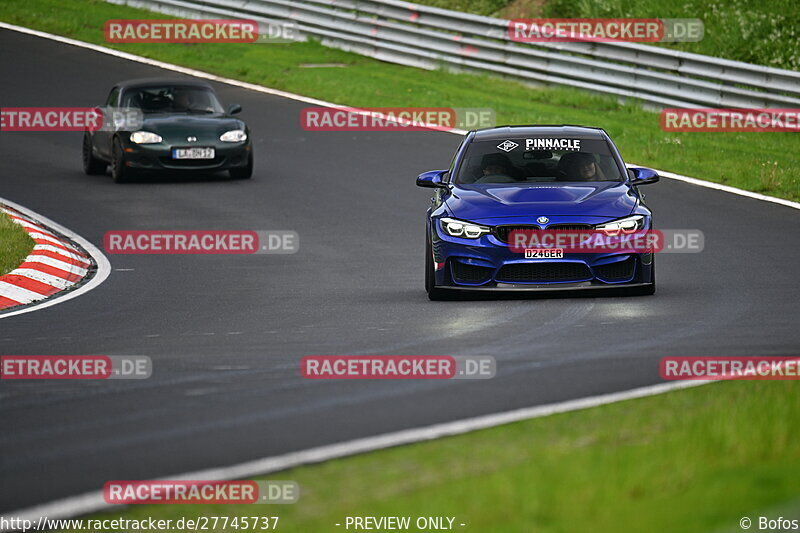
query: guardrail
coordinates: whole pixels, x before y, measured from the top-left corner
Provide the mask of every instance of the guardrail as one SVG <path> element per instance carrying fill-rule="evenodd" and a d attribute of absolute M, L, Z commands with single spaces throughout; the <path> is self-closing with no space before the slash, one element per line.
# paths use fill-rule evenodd
<path fill-rule="evenodd" d="M 111 3 L 124 4 L 185 18 L 248 18 L 262 22 L 291 21 L 297 25 L 302 38 L 311 37 L 326 45 L 390 62 L 427 69 L 447 68 L 455 70 L 494 74 L 536 84 L 559 84 L 641 101 L 656 107 L 800 107 L 800 72 L 785 70 L 633 43 L 570 42 L 558 43 L 523 43 L 512 41 L 508 36 L 508 21 L 393 0 L 106 0 Z"/>

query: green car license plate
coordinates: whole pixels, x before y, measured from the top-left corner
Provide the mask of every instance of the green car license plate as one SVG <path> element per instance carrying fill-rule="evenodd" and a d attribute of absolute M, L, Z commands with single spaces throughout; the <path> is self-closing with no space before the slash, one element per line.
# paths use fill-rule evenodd
<path fill-rule="evenodd" d="M 172 149 L 172 159 L 214 159 L 215 155 L 215 149 L 208 147 L 198 147 L 196 148 Z"/>

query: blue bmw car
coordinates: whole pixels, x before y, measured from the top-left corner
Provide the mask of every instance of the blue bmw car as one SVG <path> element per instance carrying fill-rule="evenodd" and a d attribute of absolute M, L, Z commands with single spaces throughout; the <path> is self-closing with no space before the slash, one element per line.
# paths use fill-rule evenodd
<path fill-rule="evenodd" d="M 658 181 L 659 177 L 652 169 L 626 167 L 616 147 L 603 129 L 564 125 L 560 126 L 506 126 L 469 132 L 457 150 L 449 169 L 424 172 L 417 178 L 416 185 L 435 189 L 427 215 L 425 266 L 425 288 L 431 300 L 446 299 L 460 291 L 580 290 L 624 287 L 627 294 L 653 294 L 655 290 L 654 254 L 648 251 L 589 253 L 547 253 L 544 257 L 528 258 L 508 244 L 512 235 L 527 230 L 645 231 L 652 229 L 652 216 L 638 187 Z"/>

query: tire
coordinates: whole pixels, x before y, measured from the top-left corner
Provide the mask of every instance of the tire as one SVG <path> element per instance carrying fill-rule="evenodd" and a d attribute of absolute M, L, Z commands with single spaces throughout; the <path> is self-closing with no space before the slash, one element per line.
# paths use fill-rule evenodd
<path fill-rule="evenodd" d="M 655 258 L 653 258 L 652 269 L 652 282 L 645 286 L 641 287 L 636 287 L 628 290 L 628 294 L 635 296 L 642 296 L 651 295 L 655 294 L 656 290 L 656 285 Z"/>
<path fill-rule="evenodd" d="M 124 153 L 119 139 L 114 139 L 112 148 L 111 169 L 112 178 L 117 183 L 123 183 L 130 182 L 134 176 L 134 171 L 125 165 Z"/>
<path fill-rule="evenodd" d="M 449 296 L 448 291 L 435 287 L 435 272 L 433 262 L 431 242 L 429 237 L 426 237 L 425 258 L 425 287 L 428 297 L 432 301 L 439 301 L 452 299 Z"/>
<path fill-rule="evenodd" d="M 86 175 L 97 175 L 104 174 L 108 165 L 108 164 L 94 157 L 92 150 L 92 143 L 91 138 L 88 132 L 86 132 L 83 138 L 82 153 L 83 169 Z"/>
<path fill-rule="evenodd" d="M 252 176 L 254 167 L 254 163 L 252 153 L 248 158 L 248 164 L 244 167 L 230 169 L 229 172 L 231 179 L 250 179 Z"/>

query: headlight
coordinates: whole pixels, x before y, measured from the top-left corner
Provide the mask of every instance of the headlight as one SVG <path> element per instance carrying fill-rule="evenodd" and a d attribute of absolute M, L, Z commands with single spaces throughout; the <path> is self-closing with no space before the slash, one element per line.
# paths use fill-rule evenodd
<path fill-rule="evenodd" d="M 220 141 L 227 142 L 242 142 L 247 140 L 247 135 L 244 130 L 232 130 L 227 132 L 226 132 L 220 136 Z"/>
<path fill-rule="evenodd" d="M 603 231 L 610 235 L 616 235 L 620 233 L 632 233 L 644 228 L 644 216 L 640 215 L 632 216 L 605 223 L 601 224 L 595 226 L 595 229 Z"/>
<path fill-rule="evenodd" d="M 468 222 L 450 218 L 441 218 L 440 223 L 443 230 L 448 236 L 472 239 L 476 239 L 483 235 L 491 232 L 490 228 L 486 226 L 483 226 Z"/>
<path fill-rule="evenodd" d="M 130 141 L 137 144 L 147 144 L 158 143 L 162 142 L 162 137 L 159 135 L 151 132 L 143 131 L 138 131 L 130 134 Z"/>

